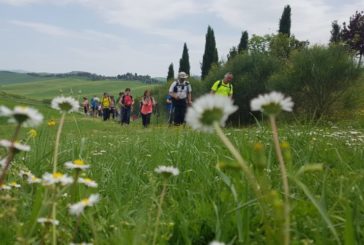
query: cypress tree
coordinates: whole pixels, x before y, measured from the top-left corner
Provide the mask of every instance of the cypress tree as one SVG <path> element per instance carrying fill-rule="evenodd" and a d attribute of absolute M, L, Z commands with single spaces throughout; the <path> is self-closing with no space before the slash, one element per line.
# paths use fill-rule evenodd
<path fill-rule="evenodd" d="M 168 70 L 167 81 L 173 80 L 174 78 L 174 69 L 173 64 L 172 62 L 169 66 Z"/>
<path fill-rule="evenodd" d="M 242 34 L 239 45 L 238 46 L 238 52 L 241 53 L 244 51 L 248 50 L 248 41 L 249 39 L 247 30 L 246 32 L 245 30 Z"/>
<path fill-rule="evenodd" d="M 189 58 L 188 49 L 186 43 L 184 43 L 183 51 L 182 55 L 182 59 L 181 57 L 179 67 L 179 72 L 183 71 L 189 75 L 190 75 L 190 67 Z"/>
<path fill-rule="evenodd" d="M 331 36 L 330 41 L 331 44 L 338 43 L 341 39 L 340 34 L 341 36 L 341 28 L 337 21 L 333 21 L 332 24 Z"/>
<path fill-rule="evenodd" d="M 202 72 L 201 77 L 203 79 L 207 76 L 213 64 L 218 62 L 218 56 L 215 39 L 213 30 L 209 25 L 207 30 L 205 47 L 202 64 L 201 67 Z"/>
<path fill-rule="evenodd" d="M 279 33 L 285 34 L 289 36 L 290 36 L 291 22 L 291 10 L 290 5 L 286 5 L 284 9 L 280 20 L 279 27 Z"/>

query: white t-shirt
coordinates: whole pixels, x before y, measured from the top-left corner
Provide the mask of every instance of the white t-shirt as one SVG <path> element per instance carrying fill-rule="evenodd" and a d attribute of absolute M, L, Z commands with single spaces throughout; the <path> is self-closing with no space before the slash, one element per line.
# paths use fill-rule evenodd
<path fill-rule="evenodd" d="M 174 81 L 171 85 L 169 89 L 169 93 L 176 93 L 177 96 L 181 99 L 186 99 L 188 95 L 188 93 L 191 93 L 192 91 L 192 89 L 190 83 L 187 81 L 182 82 L 182 83 L 178 81 Z"/>

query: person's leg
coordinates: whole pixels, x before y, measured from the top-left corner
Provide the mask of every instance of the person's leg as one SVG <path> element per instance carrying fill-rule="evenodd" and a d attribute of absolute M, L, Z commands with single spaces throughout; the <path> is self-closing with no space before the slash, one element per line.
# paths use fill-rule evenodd
<path fill-rule="evenodd" d="M 147 115 L 141 114 L 142 118 L 142 124 L 145 128 L 146 127 Z"/>
<path fill-rule="evenodd" d="M 120 122 L 122 125 L 123 121 L 123 112 L 124 110 L 122 106 L 120 109 Z"/>
<path fill-rule="evenodd" d="M 107 114 L 106 110 L 108 109 L 104 108 L 103 111 L 103 121 L 106 121 L 107 119 L 107 115 L 106 112 Z"/>
<path fill-rule="evenodd" d="M 126 123 L 126 108 L 123 107 L 121 111 L 121 122 L 122 124 Z"/>
<path fill-rule="evenodd" d="M 130 124 L 130 120 L 131 108 L 127 108 L 126 111 L 126 123 L 129 124 Z"/>
<path fill-rule="evenodd" d="M 146 128 L 150 123 L 152 113 L 150 113 L 146 115 Z"/>
<path fill-rule="evenodd" d="M 115 119 L 115 108 L 111 108 L 111 111 L 112 119 Z"/>
<path fill-rule="evenodd" d="M 180 123 L 183 124 L 185 123 L 185 116 L 187 108 L 187 105 L 185 105 L 181 107 L 181 111 L 180 114 L 181 112 Z"/>
<path fill-rule="evenodd" d="M 175 125 L 179 125 L 181 123 L 180 120 L 181 120 L 180 117 L 181 112 L 179 111 L 181 111 L 181 107 L 179 106 L 175 106 L 174 109 L 174 116 L 173 120 L 174 118 L 174 123 Z"/>

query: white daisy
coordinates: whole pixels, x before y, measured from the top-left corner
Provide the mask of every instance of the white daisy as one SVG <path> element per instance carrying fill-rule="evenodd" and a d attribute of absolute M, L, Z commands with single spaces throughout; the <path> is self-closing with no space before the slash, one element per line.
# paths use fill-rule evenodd
<path fill-rule="evenodd" d="M 186 116 L 186 121 L 194 130 L 198 130 L 206 132 L 213 132 L 214 130 L 213 124 L 216 122 L 220 124 L 223 128 L 225 125 L 225 123 L 229 116 L 239 108 L 237 106 L 233 105 L 233 101 L 228 97 L 218 95 L 208 94 L 199 98 L 193 103 L 192 107 L 189 107 Z"/>
<path fill-rule="evenodd" d="M 11 187 L 9 185 L 1 184 L 0 186 L 0 190 L 11 190 Z"/>
<path fill-rule="evenodd" d="M 29 171 L 20 170 L 18 175 L 20 176 L 18 177 L 25 178 L 26 178 L 30 176 L 31 175 L 33 174 Z"/>
<path fill-rule="evenodd" d="M 11 141 L 7 140 L 0 140 L 0 146 L 4 147 L 9 149 L 9 148 L 13 146 L 17 151 L 30 151 L 30 146 L 28 145 L 21 144 L 17 142 L 14 142 L 14 145 Z"/>
<path fill-rule="evenodd" d="M 73 183 L 73 178 L 65 174 L 59 173 L 60 172 L 56 172 L 52 174 L 50 173 L 45 173 L 42 177 L 44 187 L 45 186 L 47 186 L 60 183 L 62 186 L 68 185 Z"/>
<path fill-rule="evenodd" d="M 39 183 L 41 182 L 41 179 L 36 177 L 37 176 L 35 176 L 29 171 L 25 171 L 21 170 L 19 173 L 19 176 L 22 178 L 26 178 L 28 183 L 30 184 Z"/>
<path fill-rule="evenodd" d="M 161 174 L 167 177 L 171 176 L 171 175 L 175 176 L 179 175 L 179 169 L 172 166 L 159 166 L 153 170 L 157 173 Z"/>
<path fill-rule="evenodd" d="M 30 184 L 41 183 L 42 180 L 41 179 L 36 177 L 37 176 L 32 175 L 28 177 L 27 182 Z"/>
<path fill-rule="evenodd" d="M 37 221 L 39 223 L 43 225 L 47 224 L 58 225 L 59 225 L 59 221 L 57 220 L 52 219 L 48 218 L 40 217 L 42 218 L 38 218 Z"/>
<path fill-rule="evenodd" d="M 0 169 L 3 169 L 5 166 L 6 158 L 2 159 L 0 161 Z"/>
<path fill-rule="evenodd" d="M 68 113 L 72 112 L 76 112 L 78 111 L 80 106 L 78 101 L 71 97 L 68 97 L 60 96 L 54 98 L 51 103 L 51 107 L 57 110 Z"/>
<path fill-rule="evenodd" d="M 9 116 L 10 117 L 9 122 L 12 122 L 21 124 L 26 127 L 35 127 L 42 123 L 43 119 L 43 115 L 37 110 L 36 109 L 24 106 L 15 106 L 14 110 L 13 110 Z"/>
<path fill-rule="evenodd" d="M 0 106 L 0 116 L 5 117 L 7 117 L 11 115 L 12 111 L 12 110 L 5 106 Z"/>
<path fill-rule="evenodd" d="M 83 212 L 86 207 L 90 207 L 95 205 L 99 200 L 99 194 L 93 194 L 88 198 L 86 198 L 77 203 L 70 205 L 69 210 L 70 214 L 78 216 Z"/>
<path fill-rule="evenodd" d="M 291 98 L 292 97 L 284 97 L 283 93 L 278 92 L 274 91 L 272 93 L 260 95 L 256 98 L 252 99 L 250 103 L 251 110 L 255 111 L 259 111 L 263 112 L 267 114 L 277 114 L 282 111 L 286 111 L 291 112 L 294 104 Z"/>
<path fill-rule="evenodd" d="M 95 181 L 89 178 L 84 178 L 80 177 L 78 180 L 78 183 L 80 183 L 84 184 L 89 187 L 96 188 L 98 185 Z"/>
<path fill-rule="evenodd" d="M 15 182 L 11 182 L 10 184 L 9 182 L 9 186 L 15 188 L 19 188 L 22 186 L 20 185 Z"/>
<path fill-rule="evenodd" d="M 84 170 L 89 168 L 90 166 L 91 165 L 86 165 L 84 161 L 80 159 L 78 159 L 76 160 L 67 162 L 64 164 L 67 169 L 73 169 Z"/>
<path fill-rule="evenodd" d="M 217 241 L 213 241 L 208 244 L 210 245 L 225 245 L 225 243 Z"/>

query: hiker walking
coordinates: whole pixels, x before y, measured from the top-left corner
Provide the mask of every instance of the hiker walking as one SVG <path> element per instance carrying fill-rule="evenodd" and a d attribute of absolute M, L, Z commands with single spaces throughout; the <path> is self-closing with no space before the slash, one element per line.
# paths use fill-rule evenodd
<path fill-rule="evenodd" d="M 110 117 L 110 111 L 111 101 L 109 95 L 105 92 L 102 98 L 101 102 L 101 106 L 103 118 L 104 121 L 108 120 Z"/>
<path fill-rule="evenodd" d="M 82 104 L 84 111 L 85 115 L 87 116 L 89 112 L 89 106 L 90 108 L 89 103 L 89 102 L 87 97 L 83 97 L 83 101 Z"/>
<path fill-rule="evenodd" d="M 179 125 L 183 124 L 185 121 L 185 116 L 187 108 L 187 105 L 191 105 L 192 103 L 192 94 L 191 96 L 192 89 L 190 84 L 187 80 L 188 76 L 184 71 L 178 73 L 178 79 L 172 83 L 169 89 L 169 94 L 172 98 L 172 102 L 174 110 L 173 121 L 174 119 L 174 124 L 178 126 Z"/>
<path fill-rule="evenodd" d="M 156 104 L 156 102 L 152 96 L 151 97 L 151 92 L 150 90 L 146 90 L 144 93 L 144 95 L 140 103 L 140 111 L 142 118 L 142 123 L 145 128 L 150 124 L 150 121 L 153 110 L 153 108 Z"/>
<path fill-rule="evenodd" d="M 91 100 L 91 106 L 92 112 L 91 112 L 93 117 L 97 116 L 98 115 L 99 99 L 95 94 Z"/>
<path fill-rule="evenodd" d="M 122 106 L 121 101 L 122 103 L 122 97 L 124 96 L 124 92 L 120 92 L 119 95 L 118 99 L 117 100 L 118 108 L 119 106 L 118 111 L 120 123 L 122 122 Z"/>
<path fill-rule="evenodd" d="M 168 119 L 168 123 L 170 126 L 173 122 L 173 108 L 172 99 L 171 95 L 168 94 L 166 97 L 166 104 L 165 108 L 167 113 Z"/>
<path fill-rule="evenodd" d="M 112 119 L 115 119 L 116 113 L 116 105 L 114 96 L 111 95 L 110 98 L 110 114 L 112 117 Z"/>
<path fill-rule="evenodd" d="M 223 96 L 227 96 L 231 98 L 232 98 L 233 92 L 233 87 L 231 83 L 233 79 L 233 75 L 231 72 L 227 72 L 229 73 L 226 73 L 223 80 L 219 80 L 214 83 L 211 89 L 211 93 Z"/>
<path fill-rule="evenodd" d="M 134 103 L 133 97 L 132 97 L 130 88 L 126 88 L 125 91 L 124 95 L 121 98 L 121 103 L 120 103 L 122 108 L 121 111 L 121 124 L 129 124 L 130 122 L 130 118 L 132 107 Z"/>

